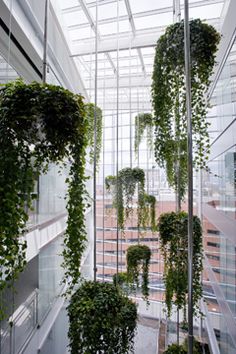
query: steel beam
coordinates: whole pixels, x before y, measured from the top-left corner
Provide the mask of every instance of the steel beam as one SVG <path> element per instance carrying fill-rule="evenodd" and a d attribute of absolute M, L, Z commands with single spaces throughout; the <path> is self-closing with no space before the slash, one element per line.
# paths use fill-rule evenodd
<path fill-rule="evenodd" d="M 147 30 L 136 30 L 136 34 L 132 41 L 131 47 L 134 49 L 150 47 L 155 47 L 156 43 L 160 36 L 164 33 L 166 26 L 161 26 L 157 27 L 154 27 Z M 95 54 L 95 48 L 94 39 L 88 38 L 81 40 L 78 44 L 74 44 L 72 50 L 72 57 L 76 57 L 86 55 Z M 108 35 L 106 36 L 102 36 L 102 41 L 98 45 L 98 53 L 116 52 L 116 35 Z M 120 51 L 125 50 L 129 50 L 130 46 L 130 41 L 129 32 L 125 32 L 119 35 L 119 45 Z M 208 24 L 217 25 L 220 20 L 217 18 L 208 20 Z"/>

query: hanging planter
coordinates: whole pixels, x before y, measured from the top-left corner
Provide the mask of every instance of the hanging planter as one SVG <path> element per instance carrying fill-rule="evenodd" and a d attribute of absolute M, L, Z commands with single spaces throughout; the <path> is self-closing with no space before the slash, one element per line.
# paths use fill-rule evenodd
<path fill-rule="evenodd" d="M 133 245 L 135 246 L 130 246 L 127 250 L 127 256 L 126 254 L 127 262 L 127 270 L 128 278 L 130 282 L 137 285 L 138 288 L 139 284 L 139 280 L 140 274 L 142 277 L 142 285 L 141 283 L 142 295 L 146 301 L 149 295 L 149 290 L 148 286 L 149 282 L 148 277 L 149 279 L 149 268 L 151 256 L 151 251 L 149 247 L 145 245 Z"/>
<path fill-rule="evenodd" d="M 40 173 L 47 171 L 49 163 L 57 163 L 68 161 L 70 168 L 69 176 L 67 180 L 68 186 L 67 199 L 68 222 L 64 238 L 64 264 L 66 276 L 71 286 L 77 283 L 80 273 L 80 260 L 86 244 L 86 233 L 84 221 L 84 211 L 86 207 L 84 199 L 85 189 L 85 160 L 87 141 L 87 130 L 88 126 L 85 114 L 83 101 L 81 95 L 75 95 L 61 87 L 45 84 L 33 83 L 27 86 L 21 79 L 6 85 L 0 90 L 0 224 L 1 271 L 0 292 L 10 283 L 14 281 L 25 265 L 26 244 L 21 237 L 26 231 L 26 224 L 28 217 L 24 207 L 31 208 L 32 196 L 35 180 Z"/>
<path fill-rule="evenodd" d="M 188 214 L 185 212 L 180 212 L 178 213 L 172 212 L 170 213 L 165 213 L 160 216 L 158 226 L 161 246 L 161 250 L 164 260 L 164 273 L 165 295 L 165 301 L 168 315 L 170 317 L 173 303 L 179 310 L 183 309 L 186 314 L 186 309 L 188 290 L 188 280 L 187 276 L 188 272 Z M 195 215 L 193 218 L 193 306 L 195 315 L 199 313 L 198 303 L 202 296 L 202 287 L 201 280 L 203 252 L 202 239 L 202 231 L 200 219 Z"/>
<path fill-rule="evenodd" d="M 118 174 L 118 181 L 115 176 L 110 176 L 106 177 L 105 181 L 105 185 L 108 192 L 112 193 L 113 207 L 117 208 L 118 220 L 118 225 L 121 230 L 124 230 L 124 225 L 126 220 L 130 215 L 133 210 L 132 200 L 135 194 L 136 188 L 138 189 L 138 199 L 137 203 L 138 207 L 137 209 L 138 219 L 138 226 L 145 225 L 144 214 L 144 195 L 145 175 L 143 170 L 139 168 L 125 168 L 120 170 Z"/>
<path fill-rule="evenodd" d="M 152 99 L 155 116 L 154 120 L 155 130 L 155 137 L 154 148 L 156 160 L 158 164 L 166 169 L 167 177 L 169 184 L 177 191 L 178 187 L 177 168 L 179 164 L 179 176 L 180 198 L 184 198 L 187 182 L 187 132 L 186 109 L 185 71 L 184 52 L 184 21 L 168 26 L 165 32 L 159 39 L 157 43 L 152 80 Z M 209 124 L 206 119 L 208 103 L 206 94 L 210 84 L 210 77 L 213 71 L 213 67 L 215 63 L 215 56 L 220 39 L 219 33 L 211 26 L 198 19 L 190 21 L 190 33 L 191 45 L 190 49 L 191 67 L 192 124 L 193 138 L 194 166 L 197 168 L 206 168 L 210 147 L 210 143 L 208 131 Z"/>
<path fill-rule="evenodd" d="M 154 123 L 153 118 L 151 113 L 139 113 L 135 118 L 135 140 L 134 144 L 136 155 L 138 152 L 139 146 L 143 138 L 143 136 L 146 130 L 147 140 L 147 145 L 152 152 L 153 148 L 153 129 Z"/>
<path fill-rule="evenodd" d="M 97 163 L 99 162 L 102 145 L 102 128 L 103 130 L 102 121 L 102 110 L 98 107 L 97 106 L 95 111 L 95 105 L 93 103 L 89 103 L 85 105 L 86 116 L 88 123 L 88 141 L 90 148 L 90 162 L 92 165 L 94 158 L 95 154 L 94 153 L 94 125 L 95 113 L 96 111 L 96 135 L 97 133 L 96 142 L 96 148 L 95 146 L 96 154 L 96 159 Z"/>
<path fill-rule="evenodd" d="M 83 283 L 72 296 L 68 309 L 69 321 L 70 323 L 68 335 L 71 354 L 96 353 L 104 353 L 119 354 L 134 353 L 133 349 L 134 339 L 137 322 L 137 310 L 136 305 L 123 294 L 117 286 L 109 283 L 101 283 L 88 281 Z"/>

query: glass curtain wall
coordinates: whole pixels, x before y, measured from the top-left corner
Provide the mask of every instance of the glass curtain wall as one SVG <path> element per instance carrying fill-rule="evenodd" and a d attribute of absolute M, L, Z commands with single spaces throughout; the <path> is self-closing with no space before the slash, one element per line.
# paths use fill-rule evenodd
<path fill-rule="evenodd" d="M 202 185 L 204 224 L 205 228 L 204 241 L 205 257 L 204 290 L 211 322 L 213 328 L 219 345 L 220 353 L 236 353 L 236 347 L 235 325 L 236 315 L 236 242 L 235 238 L 236 232 L 236 149 L 235 131 L 236 111 L 235 97 L 236 93 L 235 71 L 236 65 L 236 42 L 234 41 L 215 88 L 211 100 L 212 108 L 209 115 L 209 122 L 211 122 L 211 134 L 212 148 L 211 159 L 209 163 L 210 173 L 204 173 Z"/>

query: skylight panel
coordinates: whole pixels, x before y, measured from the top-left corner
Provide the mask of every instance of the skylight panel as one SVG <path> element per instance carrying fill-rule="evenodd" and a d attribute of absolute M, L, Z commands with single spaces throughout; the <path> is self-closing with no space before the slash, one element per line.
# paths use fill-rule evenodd
<path fill-rule="evenodd" d="M 70 37 L 72 41 L 75 41 L 87 38 L 95 37 L 95 35 L 90 26 L 88 25 L 89 26 L 80 29 L 76 29 L 76 30 L 70 32 Z"/>
<path fill-rule="evenodd" d="M 74 25 L 88 23 L 87 19 L 83 11 L 81 9 L 80 11 L 76 11 L 68 13 L 64 13 L 63 16 L 64 21 L 67 26 L 72 26 Z"/>
<path fill-rule="evenodd" d="M 167 12 L 169 13 L 164 13 L 150 16 L 146 16 L 138 18 L 135 18 L 134 20 L 136 27 L 138 30 L 143 29 L 152 28 L 162 26 L 166 26 L 172 23 L 173 21 L 173 13 L 171 12 Z"/>
<path fill-rule="evenodd" d="M 98 19 L 101 20 L 108 19 L 112 17 L 113 18 L 117 16 L 117 5 L 116 0 L 115 2 L 103 4 L 101 3 L 99 4 L 98 13 Z M 119 16 L 122 16 L 127 15 L 126 7 L 125 6 L 124 1 L 120 1 L 119 4 Z M 90 8 L 90 11 L 94 19 L 96 18 L 96 6 Z"/>
<path fill-rule="evenodd" d="M 99 26 L 99 30 L 102 36 L 113 34 L 116 34 L 117 32 L 117 23 L 115 22 L 111 22 L 113 23 L 101 24 Z M 122 20 L 124 21 L 119 21 L 119 33 L 126 32 L 128 32 L 130 28 L 128 20 Z"/>
<path fill-rule="evenodd" d="M 217 3 L 219 4 L 215 4 L 207 5 L 199 7 L 195 7 L 189 8 L 189 18 L 192 19 L 199 18 L 203 20 L 206 19 L 219 18 L 221 14 L 223 6 L 223 3 Z M 181 16 L 183 19 L 184 14 L 183 10 L 182 12 L 181 10 Z"/>
<path fill-rule="evenodd" d="M 150 11 L 162 8 L 168 7 L 172 7 L 173 5 L 173 0 L 144 0 L 146 1 L 129 0 L 130 2 L 132 12 L 135 13 L 141 12 Z"/>
<path fill-rule="evenodd" d="M 133 57 L 132 58 L 132 59 L 137 57 L 137 53 L 136 49 L 132 49 L 130 50 L 123 50 L 119 51 L 119 58 L 124 58 L 129 59 L 129 56 Z M 117 55 L 116 52 L 111 52 L 110 54 L 112 58 L 116 58 Z"/>
<path fill-rule="evenodd" d="M 153 55 L 153 57 L 155 53 L 155 49 L 153 47 L 150 47 L 146 48 L 142 48 L 141 51 L 144 56 L 147 55 Z"/>
<path fill-rule="evenodd" d="M 59 2 L 61 9 L 65 9 L 73 7 L 78 6 L 78 0 L 59 0 Z"/>
<path fill-rule="evenodd" d="M 154 61 L 153 57 L 147 57 L 143 56 L 143 58 L 145 66 L 151 64 L 152 66 Z"/>

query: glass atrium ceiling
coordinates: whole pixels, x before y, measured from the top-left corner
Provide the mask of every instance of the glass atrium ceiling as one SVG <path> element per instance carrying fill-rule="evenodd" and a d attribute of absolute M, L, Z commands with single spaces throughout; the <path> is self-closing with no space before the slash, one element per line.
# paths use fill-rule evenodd
<path fill-rule="evenodd" d="M 165 27 L 174 22 L 174 3 L 179 1 L 167 0 L 97 0 L 98 8 L 98 105 L 107 110 L 116 109 L 117 93 L 117 69 L 119 74 L 119 110 L 129 111 L 151 110 L 150 95 L 151 78 L 154 56 L 154 47 L 160 35 L 164 32 Z M 94 102 L 95 54 L 96 8 L 96 0 L 54 0 L 53 3 L 60 8 L 60 16 L 72 55 L 77 65 L 90 99 Z M 224 8 L 227 4 L 227 0 L 189 0 L 190 18 L 202 18 L 219 29 L 221 23 L 220 19 L 224 12 Z M 183 18 L 183 10 L 184 0 L 180 0 L 181 18 Z M 104 107 L 104 88 L 106 92 L 106 107 Z"/>

